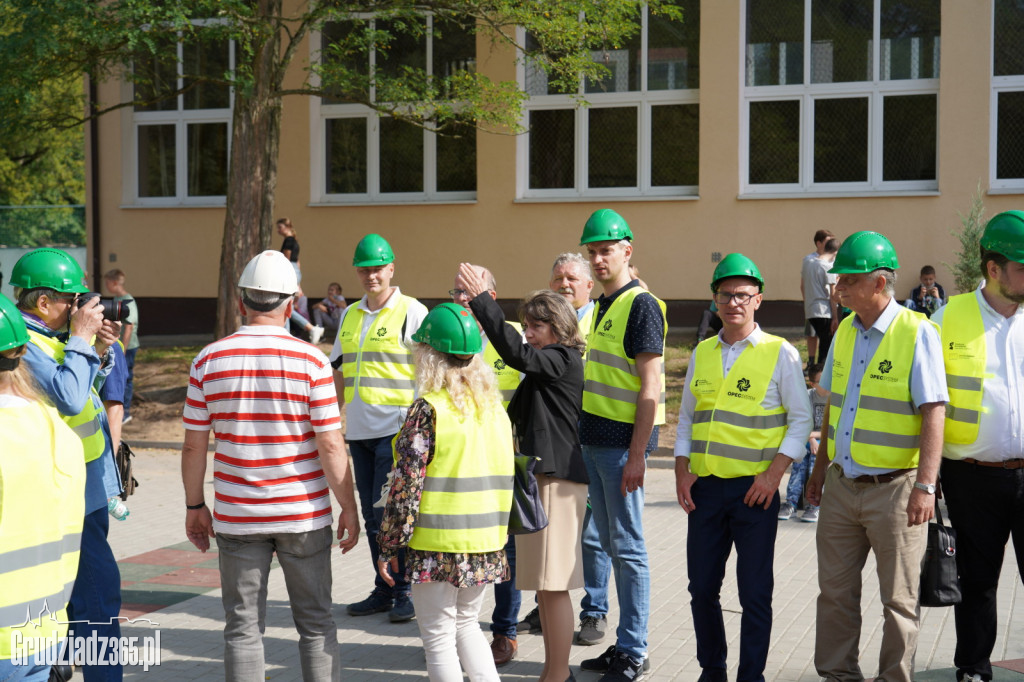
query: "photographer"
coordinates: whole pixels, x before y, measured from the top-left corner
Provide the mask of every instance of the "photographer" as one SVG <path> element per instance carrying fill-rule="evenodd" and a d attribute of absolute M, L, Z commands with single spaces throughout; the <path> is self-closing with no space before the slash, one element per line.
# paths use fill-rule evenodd
<path fill-rule="evenodd" d="M 82 439 L 85 463 L 85 514 L 77 576 L 68 606 L 68 619 L 76 622 L 76 634 L 81 637 L 97 636 L 109 643 L 120 637 L 119 614 L 121 603 L 119 570 L 107 540 L 109 522 L 107 500 L 121 492 L 120 477 L 115 462 L 107 418 L 97 391 L 113 367 L 113 356 L 109 349 L 118 340 L 120 324 L 104 317 L 104 304 L 97 295 L 86 296 L 82 269 L 72 257 L 59 249 L 43 248 L 26 253 L 13 268 L 11 283 L 30 338 L 23 361 L 38 385 L 57 409 L 65 423 Z M 121 680 L 123 670 L 118 665 L 86 666 L 85 679 Z"/>
<path fill-rule="evenodd" d="M 904 305 L 912 310 L 920 312 L 930 318 L 933 313 L 945 304 L 948 300 L 942 286 L 936 282 L 936 273 L 933 266 L 925 265 L 920 272 L 920 284 L 911 291 L 909 296 Z"/>

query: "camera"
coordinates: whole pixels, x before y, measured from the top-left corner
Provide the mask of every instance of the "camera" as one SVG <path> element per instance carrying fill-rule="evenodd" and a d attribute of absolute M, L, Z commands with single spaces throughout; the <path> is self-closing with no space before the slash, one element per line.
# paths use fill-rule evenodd
<path fill-rule="evenodd" d="M 127 319 L 130 311 L 128 305 L 131 299 L 117 301 L 107 298 L 102 298 L 100 293 L 95 292 L 90 292 L 78 296 L 78 306 L 82 307 L 89 301 L 95 298 L 99 298 L 103 313 L 103 318 L 107 320 L 121 322 Z"/>

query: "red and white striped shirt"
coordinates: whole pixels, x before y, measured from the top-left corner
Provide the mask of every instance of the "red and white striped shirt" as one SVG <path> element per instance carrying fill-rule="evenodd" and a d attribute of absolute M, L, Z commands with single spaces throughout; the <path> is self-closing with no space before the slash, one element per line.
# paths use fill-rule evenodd
<path fill-rule="evenodd" d="M 185 429 L 215 432 L 213 530 L 230 534 L 305 532 L 332 525 L 330 490 L 318 456 L 315 434 L 340 428 L 340 415 L 331 367 L 325 355 L 314 346 L 289 335 L 283 328 L 263 325 L 244 326 L 235 333 L 204 348 L 193 361 L 183 418 Z"/>

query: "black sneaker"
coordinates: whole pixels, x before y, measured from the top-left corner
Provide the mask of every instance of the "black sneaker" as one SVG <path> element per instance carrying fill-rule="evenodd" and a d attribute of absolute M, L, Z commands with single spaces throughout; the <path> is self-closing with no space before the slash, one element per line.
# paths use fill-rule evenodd
<path fill-rule="evenodd" d="M 539 607 L 536 607 L 524 617 L 522 621 L 517 624 L 517 633 L 521 633 L 540 634 L 542 631 L 542 627 L 539 614 Z"/>
<path fill-rule="evenodd" d="M 581 670 L 604 673 L 609 671 L 612 663 L 616 656 L 616 646 L 612 645 L 596 658 L 583 660 L 580 665 Z M 642 664 L 643 672 L 650 671 L 650 661 L 649 657 L 645 657 Z"/>
<path fill-rule="evenodd" d="M 347 606 L 347 613 L 351 616 L 363 616 L 377 613 L 390 611 L 393 607 L 394 603 L 392 598 L 375 590 L 365 599 L 359 602 L 353 603 Z"/>
<path fill-rule="evenodd" d="M 644 677 L 644 667 L 642 662 L 623 652 L 616 652 L 614 657 L 611 661 L 608 670 L 599 680 L 599 682 L 637 682 Z"/>
<path fill-rule="evenodd" d="M 388 613 L 389 620 L 393 623 L 398 623 L 412 620 L 415 616 L 415 612 L 413 603 L 408 595 L 398 595 L 395 600 L 394 607 Z"/>

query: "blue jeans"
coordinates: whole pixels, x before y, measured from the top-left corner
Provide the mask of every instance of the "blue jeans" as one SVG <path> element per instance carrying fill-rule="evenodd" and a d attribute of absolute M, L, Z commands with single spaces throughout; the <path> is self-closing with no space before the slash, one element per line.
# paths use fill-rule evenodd
<path fill-rule="evenodd" d="M 789 482 L 787 488 L 787 501 L 794 509 L 798 508 L 801 499 L 803 495 L 805 486 L 814 465 L 815 460 L 815 456 L 810 454 L 809 447 L 807 447 L 807 453 L 803 459 L 799 462 L 794 462 L 791 468 Z"/>
<path fill-rule="evenodd" d="M 737 589 L 741 608 L 740 652 L 737 682 L 762 682 L 771 637 L 774 548 L 778 525 L 779 495 L 775 493 L 768 511 L 762 505 L 748 506 L 742 501 L 753 482 L 753 476 L 725 479 L 712 476 L 701 476 L 691 490 L 695 509 L 688 515 L 687 566 L 698 661 L 702 669 L 726 672 L 727 642 L 719 594 L 725 574 L 727 560 L 734 544 L 737 552 Z"/>
<path fill-rule="evenodd" d="M 124 412 L 122 417 L 126 418 L 130 416 L 130 411 L 133 394 L 133 380 L 135 361 L 138 348 L 134 348 L 125 351 L 127 373 L 127 377 L 123 399 Z"/>
<path fill-rule="evenodd" d="M 331 549 L 333 542 L 332 528 L 328 526 L 314 531 L 293 533 L 268 533 L 245 535 L 217 534 L 223 605 L 225 612 L 225 678 L 230 681 L 262 682 L 265 678 L 263 639 L 265 624 L 268 580 L 273 556 L 276 552 L 284 576 L 292 615 L 299 637 L 299 660 L 303 680 L 340 680 L 340 653 L 337 641 L 337 629 L 331 613 L 332 599 Z"/>
<path fill-rule="evenodd" d="M 405 551 L 401 550 L 398 555 L 399 569 L 393 575 L 395 584 L 393 588 L 383 581 L 377 569 L 377 563 L 380 552 L 377 537 L 384 513 L 384 508 L 372 506 L 380 497 L 381 490 L 393 466 L 392 435 L 380 438 L 348 441 L 352 457 L 354 477 L 366 534 L 370 550 L 375 586 L 374 591 L 389 597 L 409 596 L 410 587 L 406 578 Z"/>
<path fill-rule="evenodd" d="M 517 624 L 521 603 L 521 591 L 516 588 L 515 579 L 516 551 L 514 535 L 509 535 L 504 549 L 509 564 L 510 572 L 509 580 L 494 585 L 494 597 L 495 605 L 492 614 L 490 629 L 492 633 L 504 635 L 513 640 L 517 638 Z"/>
<path fill-rule="evenodd" d="M 583 522 L 582 541 L 582 554 L 585 594 L 581 602 L 580 618 L 587 617 L 601 618 L 606 616 L 609 610 L 608 599 L 608 591 L 611 574 L 611 559 L 602 546 L 589 501 Z"/>
<path fill-rule="evenodd" d="M 106 638 L 110 641 L 121 636 L 120 622 L 116 619 L 121 609 L 120 572 L 108 542 L 109 516 L 105 506 L 86 515 L 83 526 L 78 571 L 68 606 L 68 621 L 91 621 L 87 623 L 75 623 L 73 629 L 76 637 L 88 637 L 95 631 L 97 638 Z M 110 681 L 119 682 L 124 677 L 121 665 L 85 665 L 82 670 L 84 679 L 88 682 Z"/>
<path fill-rule="evenodd" d="M 644 502 L 643 487 L 623 497 L 620 491 L 622 474 L 628 455 L 627 449 L 583 445 L 583 456 L 590 480 L 589 491 L 593 520 L 596 525 L 601 544 L 609 553 L 614 574 L 620 613 L 616 636 L 616 649 L 638 659 L 646 658 L 650 593 L 650 575 L 642 521 Z"/>

